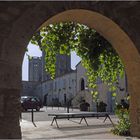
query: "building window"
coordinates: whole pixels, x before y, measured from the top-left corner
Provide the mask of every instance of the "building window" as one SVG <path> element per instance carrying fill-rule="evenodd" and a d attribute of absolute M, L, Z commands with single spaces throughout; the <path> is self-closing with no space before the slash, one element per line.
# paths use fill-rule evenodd
<path fill-rule="evenodd" d="M 80 87 L 81 91 L 84 90 L 85 90 L 85 82 L 83 78 L 82 77 L 80 85 L 81 89 Z"/>

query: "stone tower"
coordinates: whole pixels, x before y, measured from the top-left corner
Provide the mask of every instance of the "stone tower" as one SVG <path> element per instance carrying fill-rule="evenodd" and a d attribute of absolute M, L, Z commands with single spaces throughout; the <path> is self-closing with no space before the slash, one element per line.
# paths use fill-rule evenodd
<path fill-rule="evenodd" d="M 29 61 L 29 81 L 44 81 L 52 79 L 50 78 L 50 74 L 48 74 L 45 70 L 45 53 L 46 52 L 42 51 L 42 57 L 34 57 L 30 60 Z M 66 55 L 62 55 L 58 54 L 56 57 L 56 77 L 60 76 L 67 73 L 71 71 L 71 56 L 69 55 L 70 56 Z"/>
<path fill-rule="evenodd" d="M 69 55 L 70 56 L 66 55 L 62 55 L 58 54 L 56 57 L 56 77 L 60 76 L 67 73 L 71 71 L 71 56 Z"/>
<path fill-rule="evenodd" d="M 41 61 L 42 63 L 41 57 L 34 57 L 31 59 L 29 59 L 29 81 L 41 81 L 42 79 L 42 74 L 41 76 L 42 70 L 42 66 Z"/>

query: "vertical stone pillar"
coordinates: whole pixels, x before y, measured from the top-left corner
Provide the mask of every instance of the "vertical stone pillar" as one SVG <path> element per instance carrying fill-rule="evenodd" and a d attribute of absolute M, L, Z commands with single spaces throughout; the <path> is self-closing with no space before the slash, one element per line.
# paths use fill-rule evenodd
<path fill-rule="evenodd" d="M 131 97 L 130 102 L 130 115 L 131 127 L 130 132 L 131 130 L 131 135 L 134 136 L 140 137 L 140 77 L 139 79 L 139 83 L 138 81 L 133 83 L 134 84 L 136 85 L 130 85 L 130 88 L 129 89 Z"/>
<path fill-rule="evenodd" d="M 21 69 L 19 65 L 9 63 L 5 61 L 0 60 L 0 139 L 20 139 L 21 137 L 21 133 L 19 120 L 20 110 L 20 87 L 21 81 L 20 83 L 21 75 Z"/>
<path fill-rule="evenodd" d="M 140 70 L 140 62 L 136 61 L 138 62 L 134 61 L 136 62 L 129 62 L 128 71 L 128 90 L 131 97 L 130 100 L 130 115 L 131 127 L 130 131 L 132 136 L 140 137 L 140 72 L 139 74 Z"/>

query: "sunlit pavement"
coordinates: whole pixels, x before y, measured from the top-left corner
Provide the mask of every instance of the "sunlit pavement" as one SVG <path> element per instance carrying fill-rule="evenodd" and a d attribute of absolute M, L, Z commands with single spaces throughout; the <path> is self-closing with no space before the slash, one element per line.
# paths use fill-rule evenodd
<path fill-rule="evenodd" d="M 136 138 L 126 137 L 122 137 L 113 135 L 110 131 L 113 127 L 109 120 L 105 120 L 107 121 L 104 123 L 103 122 L 104 118 L 98 118 L 100 119 L 94 118 L 87 118 L 87 119 L 89 126 L 86 126 L 85 122 L 83 120 L 82 124 L 79 124 L 79 119 L 69 119 L 71 120 L 62 119 L 58 120 L 58 123 L 60 128 L 57 128 L 55 122 L 54 122 L 53 126 L 49 125 L 51 124 L 50 118 L 48 121 L 37 121 L 33 124 L 31 121 L 23 120 L 21 122 L 22 137 L 24 140 L 29 139 L 60 139 L 66 140 L 71 139 L 69 140 L 84 139 L 86 140 L 91 139 L 108 139 L 117 140 L 122 139 L 126 140 L 138 139 Z M 62 112 L 66 110 L 60 109 L 61 110 L 55 109 L 49 109 L 48 108 L 47 113 L 56 112 Z M 116 117 L 112 116 L 111 117 L 114 122 L 118 121 L 117 120 Z"/>

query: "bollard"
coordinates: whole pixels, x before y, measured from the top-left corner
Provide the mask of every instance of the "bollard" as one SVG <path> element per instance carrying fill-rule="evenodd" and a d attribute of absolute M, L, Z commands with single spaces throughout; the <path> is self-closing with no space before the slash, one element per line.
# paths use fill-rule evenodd
<path fill-rule="evenodd" d="M 31 115 L 31 119 L 34 126 L 36 127 L 36 124 L 34 122 L 34 112 L 32 108 Z"/>
<path fill-rule="evenodd" d="M 31 115 L 31 119 L 33 123 L 34 121 L 34 113 L 32 108 Z"/>

